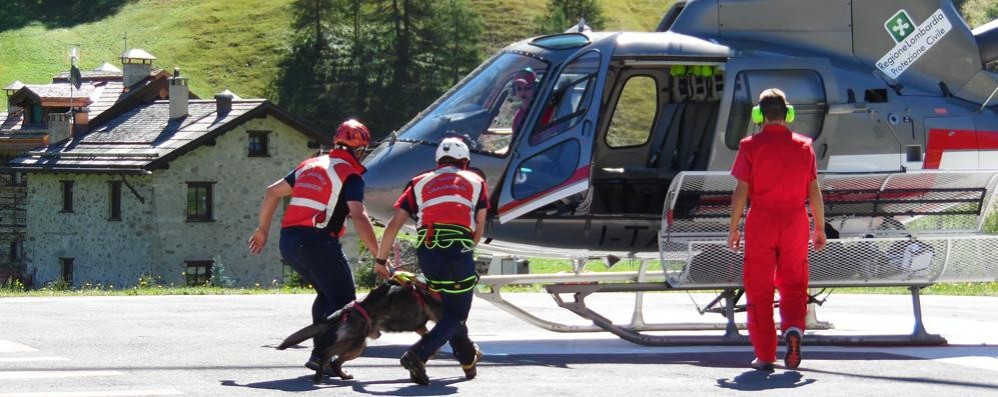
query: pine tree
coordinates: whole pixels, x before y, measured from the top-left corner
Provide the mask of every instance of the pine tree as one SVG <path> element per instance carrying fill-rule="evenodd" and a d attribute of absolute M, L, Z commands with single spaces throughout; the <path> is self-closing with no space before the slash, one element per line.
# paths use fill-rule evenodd
<path fill-rule="evenodd" d="M 578 23 L 578 18 L 584 18 L 587 25 L 594 30 L 602 30 L 605 24 L 602 8 L 596 0 L 548 0 L 546 14 L 534 20 L 538 34 L 552 34 L 564 32 Z"/>
<path fill-rule="evenodd" d="M 315 0 L 311 1 L 297 0 L 310 6 L 295 10 L 295 38 L 291 51 L 281 65 L 281 73 L 274 86 L 281 105 L 323 130 L 330 131 L 344 118 L 355 117 L 367 124 L 377 138 L 401 126 L 431 103 L 481 61 L 481 19 L 466 0 Z"/>

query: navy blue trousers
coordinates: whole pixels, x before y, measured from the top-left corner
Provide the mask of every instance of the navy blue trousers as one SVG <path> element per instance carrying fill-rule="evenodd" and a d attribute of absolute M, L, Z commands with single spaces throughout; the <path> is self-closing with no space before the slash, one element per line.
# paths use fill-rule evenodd
<path fill-rule="evenodd" d="M 456 358 L 463 365 L 471 364 L 475 357 L 475 346 L 468 336 L 468 330 L 465 323 L 469 314 L 474 294 L 472 290 L 461 293 L 452 293 L 440 292 L 443 308 L 442 317 L 427 334 L 423 335 L 420 340 L 410 348 L 425 362 L 428 358 L 436 353 L 444 344 L 449 342 Z M 421 270 L 427 279 L 438 281 L 461 281 L 476 273 L 471 250 L 466 251 L 460 243 L 454 243 L 451 247 L 430 249 L 423 246 L 417 247 L 417 256 Z"/>
<path fill-rule="evenodd" d="M 328 231 L 307 227 L 291 227 L 281 229 L 280 242 L 280 249 L 283 259 L 298 272 L 304 280 L 315 288 L 317 295 L 313 303 L 311 311 L 313 323 L 321 321 L 350 302 L 356 300 L 354 279 L 347 260 L 337 237 L 330 236 Z M 315 345 L 323 345 L 320 341 L 316 341 Z"/>

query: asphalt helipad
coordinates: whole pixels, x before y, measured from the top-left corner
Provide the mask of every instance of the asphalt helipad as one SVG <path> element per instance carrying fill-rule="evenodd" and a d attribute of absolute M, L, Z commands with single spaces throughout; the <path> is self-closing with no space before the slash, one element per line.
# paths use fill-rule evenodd
<path fill-rule="evenodd" d="M 781 370 L 768 374 L 747 369 L 752 356 L 749 346 L 649 347 L 634 345 L 607 334 L 558 334 L 537 329 L 478 299 L 468 323 L 473 337 L 487 353 L 476 379 L 468 382 L 446 351 L 427 367 L 434 384 L 426 387 L 412 385 L 396 360 L 416 335 L 391 334 L 371 343 L 364 356 L 345 365 L 357 378 L 349 382 L 331 379 L 314 386 L 302 364 L 309 353 L 307 345 L 281 352 L 271 348 L 288 334 L 308 323 L 310 295 L 258 295 L 246 296 L 0 298 L 0 396 L 148 396 L 167 395 L 218 396 L 371 394 L 376 395 L 480 395 L 555 396 L 727 395 L 749 393 L 789 395 L 998 395 L 998 298 L 925 296 L 922 301 L 926 328 L 947 338 L 950 345 L 930 347 L 861 347 L 805 346 L 805 361 L 798 371 Z M 856 334 L 910 333 L 913 324 L 908 296 L 835 295 L 817 312 L 820 320 L 833 322 L 835 329 L 821 333 Z M 666 293 L 645 295 L 646 322 L 722 321 L 718 315 L 697 315 L 693 301 L 704 305 L 712 296 Z M 555 307 L 549 295 L 507 294 L 508 299 L 548 319 L 584 325 L 586 321 Z M 594 298 L 589 305 L 615 321 L 630 321 L 633 295 L 613 294 Z"/>

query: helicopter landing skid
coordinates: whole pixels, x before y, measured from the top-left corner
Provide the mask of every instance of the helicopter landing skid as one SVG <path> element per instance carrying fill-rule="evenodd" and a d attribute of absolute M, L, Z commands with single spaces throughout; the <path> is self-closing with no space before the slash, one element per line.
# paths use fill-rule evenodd
<path fill-rule="evenodd" d="M 697 310 L 701 313 L 717 313 L 726 317 L 726 323 L 698 322 L 651 324 L 644 322 L 643 304 L 644 292 L 693 290 L 671 287 L 666 283 L 661 273 L 647 273 L 648 261 L 641 260 L 638 272 L 627 272 L 486 276 L 482 277 L 476 295 L 520 319 L 545 330 L 564 333 L 589 332 L 609 332 L 633 343 L 652 346 L 677 345 L 743 345 L 748 343 L 747 337 L 738 331 L 746 329 L 746 325 L 735 321 L 733 314 L 744 311 L 744 305 L 738 305 L 738 301 L 742 296 L 742 290 L 738 288 L 723 289 L 712 302 Z M 561 323 L 541 318 L 504 299 L 501 293 L 503 287 L 517 284 L 546 284 L 545 289 L 559 306 L 591 321 L 592 325 L 578 325 Z M 635 304 L 630 323 L 626 326 L 618 325 L 586 306 L 584 299 L 595 292 L 629 292 L 635 294 Z M 723 336 L 702 335 L 668 336 L 645 335 L 641 333 L 656 331 L 724 331 Z M 812 303 L 807 326 L 808 330 L 825 330 L 833 328 L 832 323 L 817 321 Z"/>

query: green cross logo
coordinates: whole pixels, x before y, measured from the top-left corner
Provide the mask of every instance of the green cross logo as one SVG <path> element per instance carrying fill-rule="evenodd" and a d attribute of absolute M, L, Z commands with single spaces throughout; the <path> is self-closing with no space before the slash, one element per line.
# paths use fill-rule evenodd
<path fill-rule="evenodd" d="M 902 41 L 915 30 L 915 26 L 906 10 L 901 10 L 884 23 L 885 28 L 897 44 Z"/>

